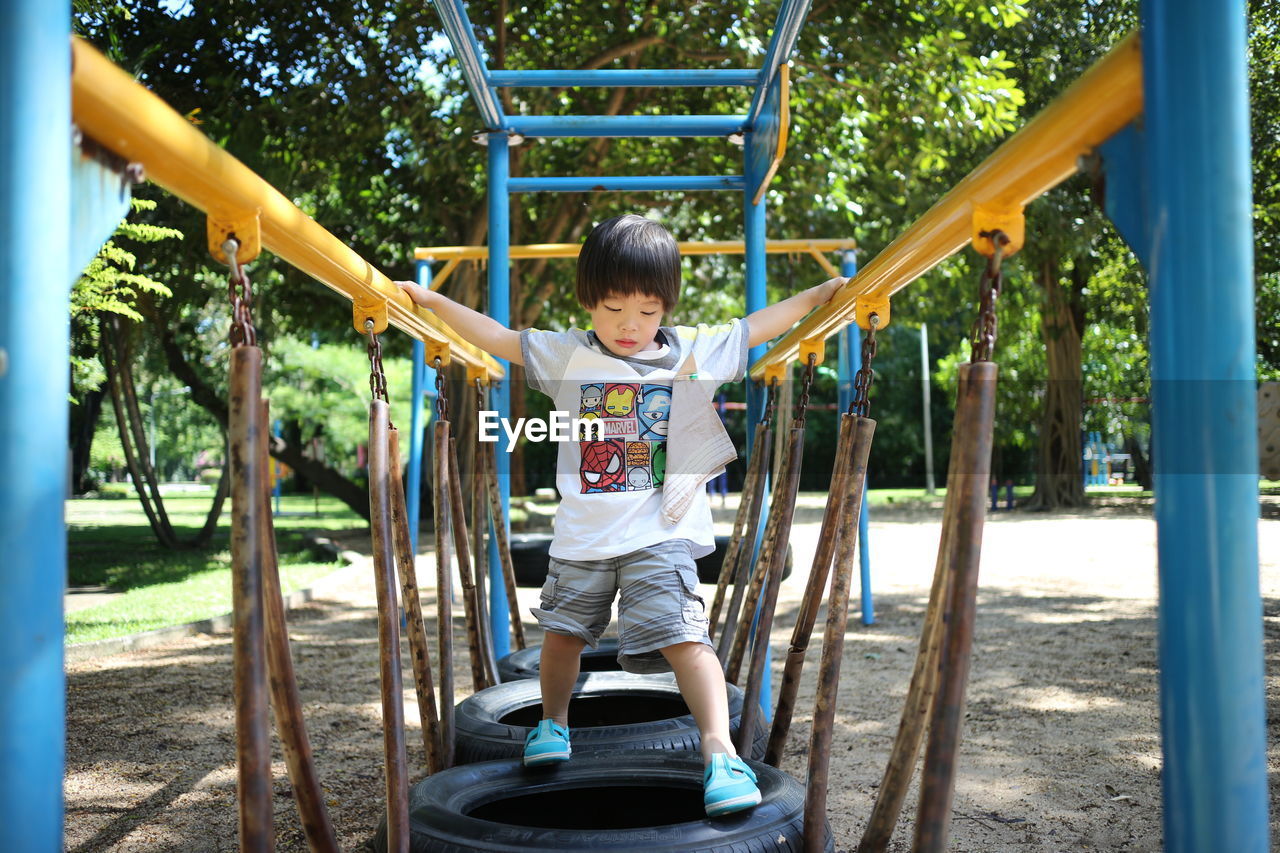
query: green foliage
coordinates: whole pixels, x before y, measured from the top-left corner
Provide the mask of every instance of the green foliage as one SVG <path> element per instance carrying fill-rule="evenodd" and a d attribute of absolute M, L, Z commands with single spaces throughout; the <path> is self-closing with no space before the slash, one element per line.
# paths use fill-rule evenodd
<path fill-rule="evenodd" d="M 1251 105 L 1251 137 L 1253 160 L 1253 192 L 1255 238 L 1257 347 L 1259 380 L 1280 380 L 1280 86 L 1275 85 L 1280 78 L 1280 3 L 1275 0 L 1252 0 L 1249 4 L 1249 78 Z"/>
<path fill-rule="evenodd" d="M 395 278 L 410 278 L 412 247 L 484 242 L 485 155 L 469 138 L 482 125 L 434 13 L 406 0 L 316 0 L 304 8 L 278 0 L 154 4 L 75 0 L 76 29 L 355 250 Z M 1135 24 L 1136 0 L 1032 4 L 1019 0 L 889 0 L 880 4 L 815 3 L 797 45 L 792 71 L 792 122 L 786 158 L 769 191 L 769 234 L 778 237 L 854 236 L 869 260 Z M 1034 271 L 1042 258 L 1064 259 L 1062 274 L 1089 263 L 1092 273 L 1083 297 L 1086 397 L 1140 396 L 1146 331 L 1144 281 L 1076 181 L 1030 207 L 1029 248 L 1009 265 L 1009 286 L 1001 303 L 1001 462 L 1020 473 L 1035 444 L 1044 362 Z M 752 67 L 761 64 L 777 1 L 631 3 L 562 1 L 548 4 L 468 4 L 478 39 L 494 68 Z M 268 255 L 253 264 L 254 316 L 266 347 L 273 410 L 302 440 L 323 433 L 331 460 L 353 452 L 365 431 L 366 371 L 345 301 Z M 155 189 L 139 188 L 157 207 L 149 216 L 190 236 L 151 244 L 124 273 L 150 276 L 174 291 L 147 321 L 174 331 L 187 358 L 212 387 L 224 391 L 227 313 L 223 279 L 203 247 L 203 215 Z M 896 422 L 877 437 L 918 435 L 914 355 L 911 328 L 927 321 L 940 375 L 958 358 L 973 315 L 976 270 L 965 252 L 896 296 L 893 313 L 904 340 L 887 335 L 876 415 Z M 1259 265 L 1258 314 L 1260 373 L 1280 373 L 1280 273 L 1277 268 L 1280 87 L 1276 87 L 1276 0 L 1252 0 L 1250 45 Z M 740 198 L 731 194 L 615 193 L 590 195 L 541 193 L 512 198 L 512 242 L 578 241 L 593 222 L 623 211 L 661 217 L 681 239 L 737 239 L 743 230 Z M 715 140 L 543 139 L 513 148 L 512 175 L 741 174 L 741 149 Z M 595 88 L 501 90 L 508 113 L 547 114 L 742 113 L 749 95 L 739 88 L 623 90 Z M 516 263 L 511 300 L 517 323 L 560 329 L 584 320 L 573 299 L 573 262 Z M 684 295 L 670 322 L 718 321 L 744 312 L 742 258 L 731 256 L 687 260 Z M 826 278 L 808 259 L 769 258 L 769 298 L 773 301 Z M 384 339 L 394 404 L 407 399 L 407 338 L 393 333 Z M 873 476 L 889 483 L 918 470 L 920 448 L 904 437 Z M 140 383 L 163 390 L 167 368 L 152 334 L 139 341 Z M 938 470 L 943 470 L 950 396 L 939 386 L 934 419 Z M 461 269 L 445 287 L 449 294 L 483 309 L 476 276 Z M 1086 427 L 1123 423 L 1126 412 L 1088 410 Z M 530 445 L 530 472 L 550 470 Z M 532 395 L 529 416 L 545 411 L 545 397 Z M 826 448 L 815 446 L 810 457 L 819 468 Z M 165 430 L 189 430 L 175 420 Z"/>
<path fill-rule="evenodd" d="M 368 443 L 368 412 L 371 399 L 368 359 L 361 340 L 342 345 L 327 344 L 314 347 L 287 335 L 275 341 L 270 348 L 264 380 L 264 393 L 271 398 L 272 418 L 293 424 L 303 445 L 319 438 L 323 442 L 325 457 L 331 466 L 354 473 L 356 469 L 356 447 Z M 408 428 L 412 367 L 403 359 L 384 361 L 389 396 L 392 402 L 391 421 L 402 428 Z"/>
<path fill-rule="evenodd" d="M 117 228 L 113 239 L 105 243 L 72 287 L 70 303 L 73 337 L 71 364 L 73 395 L 78 396 L 87 390 L 99 388 L 106 379 L 103 367 L 96 354 L 99 343 L 98 316 L 103 313 L 120 315 L 136 322 L 143 320 L 136 306 L 143 294 L 171 296 L 170 288 L 146 274 L 134 271 L 138 268 L 138 256 L 117 241 L 146 245 L 183 237 L 177 229 L 126 219 Z M 156 202 L 135 197 L 131 202 L 133 214 L 155 210 Z"/>

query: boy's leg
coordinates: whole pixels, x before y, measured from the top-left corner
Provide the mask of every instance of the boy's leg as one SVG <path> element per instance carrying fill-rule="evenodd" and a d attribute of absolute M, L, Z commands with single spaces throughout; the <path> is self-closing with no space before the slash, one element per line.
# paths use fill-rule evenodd
<path fill-rule="evenodd" d="M 586 643 L 581 638 L 547 631 L 544 636 L 540 660 L 540 681 L 544 719 L 552 719 L 562 726 L 568 727 L 568 709 L 574 686 L 580 672 L 580 655 Z"/>
<path fill-rule="evenodd" d="M 714 753 L 727 753 L 730 757 L 737 754 L 731 741 L 726 686 L 719 660 L 711 647 L 701 642 L 683 642 L 660 649 L 674 672 L 682 697 L 690 709 L 700 730 L 702 756 L 706 765 Z"/>
<path fill-rule="evenodd" d="M 738 758 L 730 739 L 726 688 L 718 659 L 710 646 L 700 642 L 684 642 L 662 648 L 661 652 L 672 667 L 683 697 L 693 713 L 700 730 L 704 763 L 704 806 L 708 817 L 717 817 L 750 808 L 760 803 L 762 798 L 755 773 Z"/>

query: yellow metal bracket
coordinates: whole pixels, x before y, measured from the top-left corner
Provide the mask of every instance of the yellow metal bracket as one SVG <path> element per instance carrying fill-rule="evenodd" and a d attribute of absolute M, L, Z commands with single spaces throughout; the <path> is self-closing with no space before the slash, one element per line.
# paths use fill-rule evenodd
<path fill-rule="evenodd" d="M 448 342 L 439 341 L 432 339 L 426 339 L 424 342 L 425 356 L 425 361 L 428 366 L 434 367 L 436 359 L 440 359 L 440 367 L 447 367 L 450 363 L 450 346 Z"/>
<path fill-rule="evenodd" d="M 488 370 L 482 365 L 474 365 L 468 364 L 466 367 L 466 379 L 469 384 L 473 383 L 477 380 L 488 381 Z"/>
<path fill-rule="evenodd" d="M 1002 256 L 1006 258 L 1013 255 L 1022 248 L 1024 241 L 1025 220 L 1022 205 L 1004 205 L 975 203 L 973 207 L 971 238 L 974 249 L 986 257 L 992 257 L 994 253 L 994 246 L 989 236 L 982 236 L 1000 229 L 1010 240 L 1004 247 Z"/>
<path fill-rule="evenodd" d="M 825 352 L 825 347 L 826 339 L 823 337 L 802 340 L 799 345 L 798 357 L 801 365 L 804 366 L 808 365 L 810 355 L 816 356 L 814 364 L 819 365 L 823 363 Z"/>
<path fill-rule="evenodd" d="M 871 327 L 870 319 L 873 314 L 877 316 L 876 330 L 881 330 L 889 325 L 891 314 L 889 297 L 883 296 L 875 296 L 868 294 L 860 294 L 855 297 L 855 319 L 859 327 L 865 331 L 869 331 Z"/>
<path fill-rule="evenodd" d="M 261 241 L 259 217 L 258 211 L 237 215 L 211 215 L 207 217 L 207 235 L 209 251 L 216 260 L 225 265 L 230 263 L 222 247 L 229 238 L 234 238 L 239 244 L 236 254 L 237 264 L 246 264 L 257 258 L 261 250 Z"/>
<path fill-rule="evenodd" d="M 360 334 L 367 334 L 366 321 L 372 320 L 374 324 L 373 334 L 382 334 L 388 327 L 387 299 L 373 296 L 362 293 L 356 293 L 352 299 L 353 325 Z"/>
<path fill-rule="evenodd" d="M 782 382 L 785 378 L 787 365 L 782 363 L 772 363 L 765 366 L 764 370 L 763 381 L 766 388 L 774 381 Z"/>

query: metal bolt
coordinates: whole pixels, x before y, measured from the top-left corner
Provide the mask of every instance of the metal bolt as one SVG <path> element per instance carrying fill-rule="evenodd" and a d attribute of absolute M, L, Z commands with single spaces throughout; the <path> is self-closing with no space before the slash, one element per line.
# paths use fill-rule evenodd
<path fill-rule="evenodd" d="M 143 165 L 138 162 L 130 162 L 125 168 L 124 173 L 126 178 L 133 184 L 141 184 L 145 179 L 145 171 Z"/>

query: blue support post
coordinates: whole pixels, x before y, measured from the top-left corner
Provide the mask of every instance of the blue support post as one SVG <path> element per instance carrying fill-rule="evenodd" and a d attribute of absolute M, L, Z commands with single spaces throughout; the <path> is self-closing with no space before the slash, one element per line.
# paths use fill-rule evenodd
<path fill-rule="evenodd" d="M 745 305 L 747 315 L 768 305 L 766 283 L 767 195 L 762 196 L 759 204 L 752 204 L 753 189 L 764 176 L 757 173 L 753 155 L 754 134 L 748 133 L 744 147 L 746 186 L 743 197 L 744 206 Z M 747 425 L 756 424 L 764 413 L 765 389 L 747 381 Z M 760 701 L 764 720 L 771 720 L 771 648 L 766 644 L 765 677 L 761 686 Z M 757 536 L 752 548 L 751 561 L 753 567 L 758 556 L 765 525 L 761 522 L 757 528 Z M 768 514 L 770 502 L 770 486 L 766 483 L 761 506 L 757 510 L 763 520 Z M 748 362 L 753 363 L 763 356 L 769 344 L 760 344 L 750 348 Z M 774 441 L 785 441 L 785 433 L 779 430 Z M 768 462 L 762 472 L 768 477 Z M 748 425 L 747 438 L 751 436 L 752 428 Z M 783 424 L 787 420 L 785 416 L 780 419 Z M 748 445 L 747 456 L 749 461 L 750 449 Z"/>
<path fill-rule="evenodd" d="M 1155 484 L 1159 563 L 1159 644 L 1163 748 L 1164 842 L 1168 851 L 1223 851 L 1263 853 L 1269 846 L 1262 614 L 1258 562 L 1258 473 L 1249 110 L 1246 71 L 1246 5 L 1244 0 L 1169 0 L 1142 4 L 1145 135 L 1148 194 L 1151 347 Z"/>
<path fill-rule="evenodd" d="M 425 365 L 425 343 L 416 339 L 412 346 L 412 372 L 411 417 L 406 505 L 412 550 L 416 555 L 419 538 L 421 506 L 421 490 L 424 448 L 423 397 L 428 388 L 433 388 L 435 370 Z M 419 260 L 415 262 L 415 279 L 420 286 L 430 288 L 432 274 L 430 261 Z"/>
<path fill-rule="evenodd" d="M 5 25 L 0 28 L 0 181 L 0 433 L 0 464 L 7 475 L 0 485 L 0 643 L 0 849 L 18 851 L 62 850 L 65 704 L 63 604 L 67 559 L 63 510 L 67 489 L 68 369 L 62 358 L 69 350 L 69 287 L 66 260 L 70 253 L 71 198 L 70 9 L 66 2 L 15 0 L 5 3 Z"/>
<path fill-rule="evenodd" d="M 503 326 L 511 326 L 510 308 L 509 157 L 508 136 L 503 131 L 487 134 L 489 187 L 488 204 L 489 231 L 488 314 Z M 505 593 L 505 580 L 496 547 L 496 537 L 490 536 L 488 552 L 489 566 L 490 617 L 495 656 L 500 658 L 510 653 L 509 607 Z M 510 469 L 510 454 L 504 449 L 495 453 L 497 477 L 506 532 L 509 537 Z M 495 385 L 492 402 L 500 418 L 509 418 L 511 411 L 510 364 L 504 360 L 498 359 L 508 376 Z"/>
<path fill-rule="evenodd" d="M 841 411 L 847 411 L 853 399 L 853 376 L 861 366 L 861 329 L 855 324 L 850 324 L 838 336 L 839 405 Z M 864 483 L 864 500 L 861 506 L 858 537 L 860 568 L 861 606 L 862 621 L 865 626 L 875 624 L 874 605 L 872 592 L 869 541 L 869 507 L 865 498 L 866 488 Z M 842 253 L 841 276 L 852 277 L 857 273 L 856 252 L 850 250 Z"/>
<path fill-rule="evenodd" d="M 274 515 L 280 516 L 282 512 L 282 485 L 280 473 L 280 463 L 273 458 L 269 458 L 268 463 L 271 467 L 271 481 L 273 486 L 272 491 L 275 503 Z M 279 439 L 282 435 L 283 422 L 277 418 L 272 424 L 272 432 Z"/>

